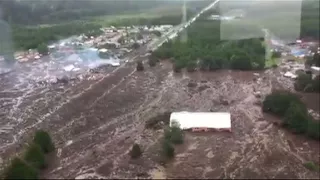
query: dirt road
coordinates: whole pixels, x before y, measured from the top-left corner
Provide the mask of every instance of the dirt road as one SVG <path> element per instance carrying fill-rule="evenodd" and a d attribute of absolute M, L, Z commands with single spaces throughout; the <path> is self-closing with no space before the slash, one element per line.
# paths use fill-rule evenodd
<path fill-rule="evenodd" d="M 228 177 L 233 178 L 315 178 L 320 175 L 303 167 L 305 161 L 315 161 L 319 159 L 319 142 L 309 140 L 301 136 L 294 135 L 272 124 L 273 117 L 269 117 L 262 114 L 259 104 L 260 99 L 252 95 L 259 90 L 263 95 L 269 93 L 278 77 L 274 71 L 260 72 L 260 76 L 254 79 L 253 72 L 218 71 L 209 73 L 173 74 L 170 63 L 164 61 L 152 68 L 145 65 L 146 70 L 142 72 L 136 72 L 134 63 L 129 63 L 113 70 L 108 76 L 92 81 L 84 81 L 77 85 L 63 88 L 41 89 L 27 94 L 18 90 L 14 91 L 2 91 L 1 97 L 5 97 L 12 100 L 19 95 L 26 94 L 24 99 L 18 104 L 14 106 L 8 105 L 6 112 L 10 114 L 0 122 L 4 128 L 0 129 L 1 144 L 0 155 L 3 159 L 22 149 L 22 145 L 36 128 L 45 128 L 52 134 L 57 148 L 56 157 L 50 162 L 50 166 L 44 174 L 45 178 L 130 178 L 139 176 L 148 177 L 157 174 L 163 177 L 224 178 Z M 230 111 L 232 115 L 232 134 L 213 133 L 207 134 L 198 134 L 186 133 L 184 144 L 177 147 L 176 159 L 164 168 L 159 166 L 154 157 L 158 150 L 157 143 L 162 131 L 153 131 L 144 129 L 145 121 L 156 114 L 167 111 L 184 111 Z M 144 152 L 140 160 L 132 161 L 127 154 L 134 142 L 141 144 Z M 190 81 L 197 83 L 197 87 L 187 87 Z"/>

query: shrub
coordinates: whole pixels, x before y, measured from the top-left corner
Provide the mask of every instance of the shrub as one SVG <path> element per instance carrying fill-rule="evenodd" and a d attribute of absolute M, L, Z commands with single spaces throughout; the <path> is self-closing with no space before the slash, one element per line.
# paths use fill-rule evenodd
<path fill-rule="evenodd" d="M 139 158 L 142 154 L 142 152 L 140 146 L 138 144 L 134 144 L 130 152 L 130 155 L 132 159 L 134 159 Z"/>
<path fill-rule="evenodd" d="M 294 84 L 295 90 L 300 91 L 304 91 L 307 85 L 311 83 L 312 79 L 311 76 L 304 73 L 300 73 L 296 79 Z"/>
<path fill-rule="evenodd" d="M 285 115 L 286 112 L 292 102 L 293 102 L 299 105 L 303 110 L 304 111 L 306 111 L 306 107 L 305 106 L 299 98 L 295 95 L 289 92 L 284 92 L 276 91 L 266 96 L 266 98 L 264 99 L 262 108 L 264 112 L 270 112 L 281 116 Z"/>
<path fill-rule="evenodd" d="M 189 61 L 187 64 L 187 71 L 190 72 L 194 72 L 196 69 L 197 63 L 194 61 Z"/>
<path fill-rule="evenodd" d="M 183 138 L 183 133 L 178 122 L 174 121 L 170 122 L 172 123 L 171 126 L 170 130 L 171 132 L 171 139 L 170 139 L 172 143 L 177 144 L 182 144 L 184 139 Z"/>
<path fill-rule="evenodd" d="M 291 103 L 285 115 L 284 121 L 284 125 L 285 125 L 290 129 L 296 132 L 297 133 L 304 133 L 307 131 L 309 118 L 307 113 L 300 107 L 300 105 L 293 102 L 294 103 Z"/>
<path fill-rule="evenodd" d="M 183 67 L 175 63 L 174 65 L 173 63 L 173 69 L 175 73 L 177 73 L 181 72 L 181 71 Z"/>
<path fill-rule="evenodd" d="M 138 61 L 137 63 L 136 70 L 139 71 L 143 71 L 144 69 L 144 67 L 142 61 Z"/>
<path fill-rule="evenodd" d="M 132 48 L 137 49 L 140 47 L 140 44 L 135 42 L 135 43 L 132 44 Z"/>
<path fill-rule="evenodd" d="M 51 138 L 48 132 L 47 132 L 43 130 L 40 130 L 36 131 L 34 138 L 34 143 L 39 145 L 44 153 L 48 153 L 54 151 L 54 147 L 55 148 Z"/>
<path fill-rule="evenodd" d="M 32 143 L 32 144 L 28 146 L 26 151 L 24 155 L 24 160 L 29 164 L 34 167 L 38 169 L 41 169 L 46 167 L 45 157 L 43 152 L 40 146 L 36 144 Z"/>
<path fill-rule="evenodd" d="M 320 123 L 319 121 L 315 121 L 311 119 L 310 119 L 308 123 L 308 126 L 307 135 L 312 138 L 318 140 L 320 140 Z"/>
<path fill-rule="evenodd" d="M 171 122 L 172 124 L 170 128 L 165 129 L 164 134 L 164 139 L 166 139 L 168 141 L 172 142 L 174 144 L 182 144 L 183 142 L 183 133 L 181 129 L 180 128 L 179 124 L 176 122 L 175 121 Z"/>
<path fill-rule="evenodd" d="M 32 167 L 18 157 L 15 157 L 11 162 L 9 166 L 4 170 L 4 173 L 3 178 L 6 179 L 38 179 L 38 174 L 37 170 Z"/>
<path fill-rule="evenodd" d="M 320 167 L 313 162 L 310 161 L 303 164 L 307 169 L 314 171 L 320 171 Z"/>
<path fill-rule="evenodd" d="M 173 146 L 170 141 L 169 141 L 165 139 L 164 139 L 162 143 L 162 155 L 166 157 L 167 158 L 173 158 L 175 153 L 175 150 Z"/>
<path fill-rule="evenodd" d="M 148 63 L 150 67 L 152 67 L 156 66 L 157 60 L 155 58 L 151 58 L 151 56 L 148 60 Z"/>
<path fill-rule="evenodd" d="M 152 129 L 160 129 L 162 124 L 167 125 L 169 124 L 170 120 L 170 118 L 171 112 L 165 112 L 161 114 L 157 114 L 159 115 L 153 117 L 146 121 L 145 128 Z"/>
<path fill-rule="evenodd" d="M 41 54 L 45 55 L 48 54 L 48 50 L 49 52 L 47 45 L 42 43 L 43 44 L 39 44 L 37 47 L 37 51 Z"/>
<path fill-rule="evenodd" d="M 278 51 L 274 51 L 272 54 L 272 58 L 277 58 L 281 57 L 281 52 Z"/>

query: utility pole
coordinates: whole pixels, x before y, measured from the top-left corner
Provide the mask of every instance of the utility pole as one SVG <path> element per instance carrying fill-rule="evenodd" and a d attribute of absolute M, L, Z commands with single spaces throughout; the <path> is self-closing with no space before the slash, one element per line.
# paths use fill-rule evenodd
<path fill-rule="evenodd" d="M 183 1 L 182 12 L 182 19 L 181 24 L 185 25 L 184 24 L 187 22 L 187 11 L 186 0 Z M 186 42 L 187 40 L 187 29 L 184 29 L 182 33 L 181 31 L 181 35 L 180 40 L 182 42 Z"/>

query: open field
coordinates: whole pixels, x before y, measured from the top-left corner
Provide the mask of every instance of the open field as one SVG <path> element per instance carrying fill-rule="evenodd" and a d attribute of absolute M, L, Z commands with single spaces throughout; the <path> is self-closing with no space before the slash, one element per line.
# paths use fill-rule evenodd
<path fill-rule="evenodd" d="M 203 73 L 197 72 L 190 74 L 173 74 L 171 63 L 163 61 L 154 68 L 145 66 L 146 70 L 142 72 L 136 72 L 134 63 L 130 62 L 117 68 L 112 69 L 101 79 L 83 82 L 77 85 L 60 88 L 39 89 L 33 92 L 24 92 L 22 88 L 12 87 L 9 80 L 10 75 L 1 78 L 1 99 L 2 103 L 1 112 L 8 112 L 2 115 L 1 128 L 1 146 L 0 157 L 5 160 L 21 149 L 23 144 L 35 129 L 41 127 L 47 129 L 53 136 L 57 149 L 48 169 L 43 176 L 50 178 L 91 178 L 95 177 L 116 178 L 149 177 L 156 176 L 174 178 L 229 178 L 317 178 L 319 174 L 305 168 L 303 164 L 308 161 L 313 161 L 319 165 L 319 142 L 307 139 L 302 136 L 295 135 L 274 125 L 276 118 L 264 115 L 261 111 L 260 103 L 261 99 L 254 96 L 254 92 L 260 91 L 264 95 L 268 93 L 274 88 L 287 88 L 292 87 L 291 81 L 282 77 L 277 69 L 258 72 L 261 77 L 254 77 L 252 72 L 229 71 L 227 70 Z M 158 163 L 159 139 L 162 135 L 162 130 L 155 131 L 144 128 L 146 121 L 151 117 L 166 111 L 230 111 L 232 115 L 232 134 L 209 133 L 205 134 L 186 133 L 184 145 L 177 146 L 177 153 L 175 159 L 164 167 Z M 134 142 L 140 143 L 144 153 L 139 160 L 130 160 L 128 152 Z M 308 105 L 318 111 L 319 103 L 309 99 L 313 96 L 309 94 Z M 137 54 L 133 54 L 131 59 L 142 59 Z M 196 87 L 187 87 L 190 82 L 196 83 Z"/>

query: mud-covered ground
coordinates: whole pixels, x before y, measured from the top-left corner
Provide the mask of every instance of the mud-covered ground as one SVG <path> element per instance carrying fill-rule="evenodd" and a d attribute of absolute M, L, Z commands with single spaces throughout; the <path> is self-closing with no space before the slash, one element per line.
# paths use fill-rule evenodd
<path fill-rule="evenodd" d="M 319 142 L 308 139 L 302 136 L 295 135 L 274 125 L 275 117 L 262 115 L 260 104 L 261 98 L 257 98 L 254 92 L 260 91 L 262 95 L 269 93 L 272 88 L 291 87 L 290 81 L 280 77 L 278 70 L 268 70 L 264 72 L 259 72 L 260 76 L 254 76 L 252 72 L 238 72 L 225 70 L 221 71 L 204 73 L 197 72 L 191 73 L 173 74 L 170 63 L 164 61 L 152 68 L 145 64 L 145 72 L 136 72 L 134 63 L 128 63 L 112 70 L 109 74 L 97 80 L 85 81 L 73 86 L 45 88 L 27 92 L 20 88 L 12 89 L 9 81 L 2 80 L 0 96 L 1 100 L 0 143 L 0 156 L 4 162 L 16 152 L 22 151 L 23 143 L 31 137 L 33 131 L 38 128 L 45 128 L 51 133 L 57 149 L 50 161 L 50 166 L 43 175 L 46 178 L 130 178 L 135 177 L 204 178 L 316 178 L 320 175 L 307 169 L 302 164 L 307 161 L 313 161 L 319 164 Z M 157 162 L 157 156 L 159 149 L 158 141 L 162 134 L 162 130 L 153 131 L 144 127 L 146 122 L 149 118 L 165 111 L 230 111 L 232 115 L 232 133 L 208 133 L 204 134 L 185 132 L 185 144 L 176 147 L 176 157 L 164 167 Z M 128 154 L 134 142 L 139 143 L 144 151 L 142 157 L 138 160 L 131 160 Z M 309 102 L 316 97 L 309 95 L 305 100 Z M 318 104 L 311 102 L 311 107 L 317 110 Z M 188 87 L 189 82 L 197 83 L 195 87 Z"/>

